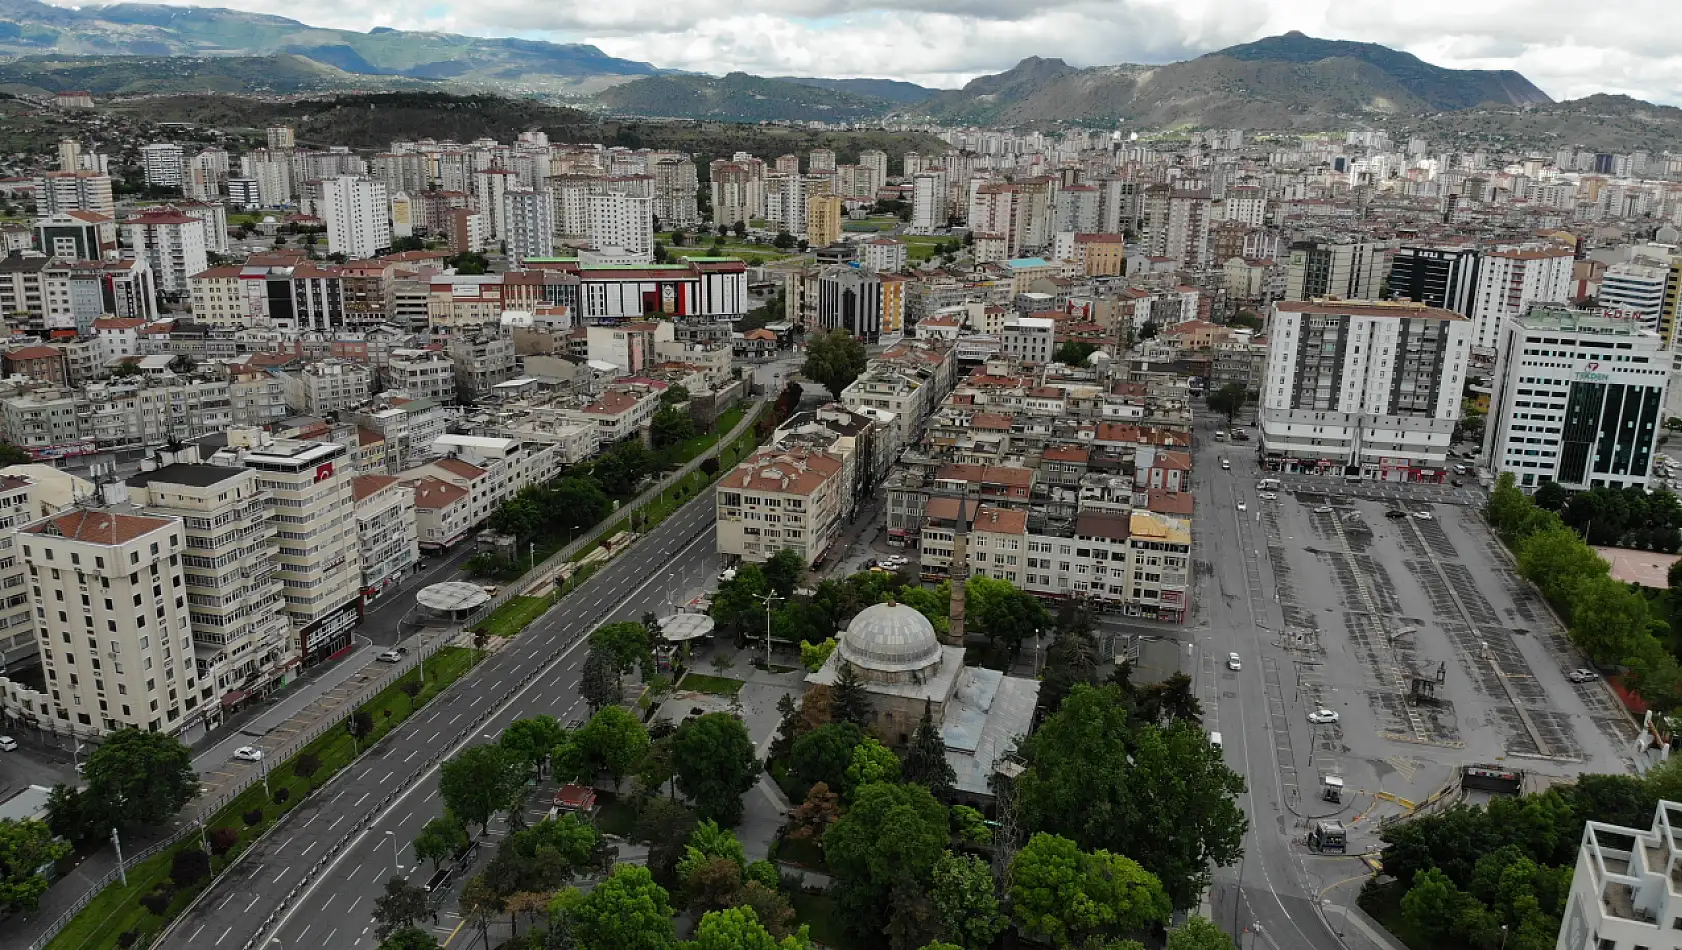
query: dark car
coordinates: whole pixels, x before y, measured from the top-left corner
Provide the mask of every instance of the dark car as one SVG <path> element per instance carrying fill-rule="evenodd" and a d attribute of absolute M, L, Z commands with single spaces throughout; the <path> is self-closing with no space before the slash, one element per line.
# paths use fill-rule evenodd
<path fill-rule="evenodd" d="M 1396 519 L 1408 517 L 1408 512 L 1398 509 L 1390 509 L 1385 512 L 1387 518 Z"/>
<path fill-rule="evenodd" d="M 1460 479 L 1456 478 L 1457 479 L 1452 479 L 1450 483 L 1454 487 L 1463 487 L 1464 482 Z"/>

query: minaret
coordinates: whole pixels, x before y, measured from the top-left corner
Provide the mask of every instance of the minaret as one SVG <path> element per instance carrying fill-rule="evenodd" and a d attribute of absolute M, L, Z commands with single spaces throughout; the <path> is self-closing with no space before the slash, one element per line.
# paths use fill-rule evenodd
<path fill-rule="evenodd" d="M 967 559 L 967 484 L 960 491 L 960 505 L 954 530 L 952 557 L 949 572 L 950 584 L 948 645 L 964 646 L 965 591 L 965 583 L 969 575 Z"/>

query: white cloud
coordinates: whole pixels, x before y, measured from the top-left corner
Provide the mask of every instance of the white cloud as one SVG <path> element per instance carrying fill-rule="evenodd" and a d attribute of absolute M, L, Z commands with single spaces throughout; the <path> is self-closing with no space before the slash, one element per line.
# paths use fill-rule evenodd
<path fill-rule="evenodd" d="M 1673 39 L 1682 31 L 1682 4 L 1672 0 L 1630 0 L 1584 4 L 1570 0 L 1407 0 L 1274 0 L 1045 0 L 1032 4 L 1014 0 L 701 0 L 674 4 L 661 0 L 561 3 L 544 0 L 438 0 L 397 9 L 387 2 L 307 0 L 231 0 L 237 8 L 292 17 L 314 25 L 363 30 L 376 26 L 453 31 L 486 36 L 514 35 L 593 43 L 613 55 L 694 71 L 894 78 L 947 87 L 1009 67 L 1025 56 L 1060 57 L 1077 66 L 1172 61 L 1294 28 L 1314 36 L 1392 44 L 1445 67 L 1518 69 L 1555 98 L 1573 98 L 1597 92 L 1623 92 L 1653 101 L 1682 104 L 1682 52 Z"/>

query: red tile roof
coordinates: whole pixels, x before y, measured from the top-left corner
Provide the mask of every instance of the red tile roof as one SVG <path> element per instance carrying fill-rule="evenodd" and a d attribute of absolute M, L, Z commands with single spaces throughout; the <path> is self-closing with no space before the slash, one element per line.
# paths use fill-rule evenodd
<path fill-rule="evenodd" d="M 393 476 L 371 474 L 355 476 L 352 480 L 353 493 L 355 501 L 360 501 L 398 482 L 397 478 Z"/>
<path fill-rule="evenodd" d="M 172 520 L 152 517 L 120 514 L 99 510 L 74 510 L 47 519 L 24 529 L 30 533 L 46 536 L 53 536 L 92 543 L 110 545 L 125 543 L 173 524 Z"/>

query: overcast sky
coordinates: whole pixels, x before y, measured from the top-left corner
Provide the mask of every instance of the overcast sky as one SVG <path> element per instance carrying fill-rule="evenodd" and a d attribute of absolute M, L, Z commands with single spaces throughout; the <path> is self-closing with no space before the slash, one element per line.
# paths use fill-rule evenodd
<path fill-rule="evenodd" d="M 1682 106 L 1682 0 L 1480 0 L 1272 0 L 815 0 L 427 0 L 414 4 L 350 0 L 236 0 L 227 6 L 293 17 L 315 25 L 364 30 L 377 26 L 589 42 L 614 55 L 698 72 L 892 78 L 952 88 L 978 75 L 1005 70 L 1025 56 L 1060 57 L 1077 66 L 1171 61 L 1294 29 L 1319 37 L 1384 43 L 1446 67 L 1518 69 L 1556 100 L 1610 91 Z"/>

